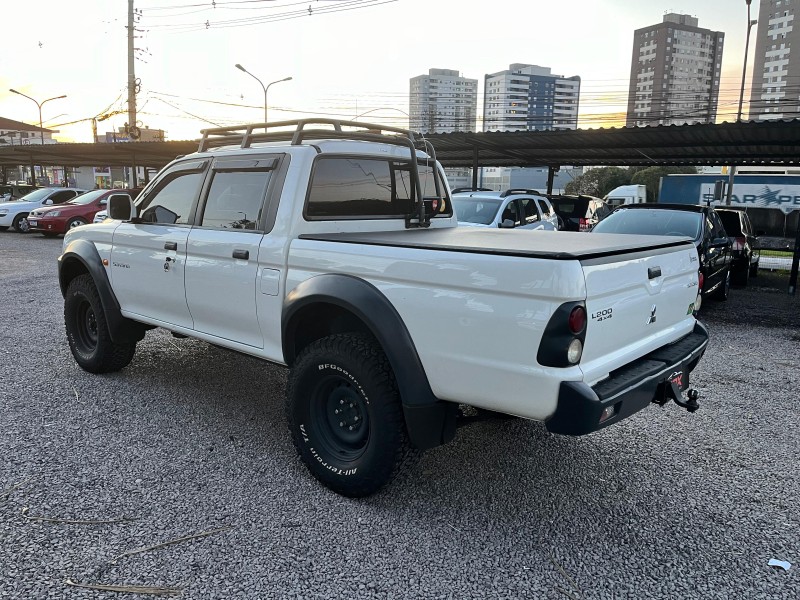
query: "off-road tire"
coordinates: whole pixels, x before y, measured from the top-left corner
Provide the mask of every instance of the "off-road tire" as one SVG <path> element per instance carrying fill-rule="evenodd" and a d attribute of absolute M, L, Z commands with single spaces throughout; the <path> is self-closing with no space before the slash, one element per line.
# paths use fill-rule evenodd
<path fill-rule="evenodd" d="M 410 445 L 395 377 L 386 356 L 374 338 L 361 334 L 337 334 L 315 341 L 303 350 L 293 366 L 289 375 L 285 409 L 293 443 L 301 459 L 317 480 L 335 492 L 351 497 L 364 497 L 375 493 L 413 463 L 418 453 Z"/>
<path fill-rule="evenodd" d="M 72 354 L 81 368 L 92 373 L 105 373 L 118 371 L 128 365 L 134 356 L 136 343 L 124 344 L 114 343 L 111 339 L 106 318 L 95 283 L 90 274 L 83 274 L 73 279 L 69 284 L 65 298 L 64 313 L 66 332 Z"/>
<path fill-rule="evenodd" d="M 21 233 L 29 233 L 30 229 L 29 225 L 27 221 L 28 213 L 20 213 L 14 217 L 12 222 L 12 226 L 16 232 Z"/>

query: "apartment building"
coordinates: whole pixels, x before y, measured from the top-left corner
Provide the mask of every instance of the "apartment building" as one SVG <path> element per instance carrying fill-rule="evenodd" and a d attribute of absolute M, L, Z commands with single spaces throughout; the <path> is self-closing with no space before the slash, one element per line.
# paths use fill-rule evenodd
<path fill-rule="evenodd" d="M 800 7 L 800 0 L 761 0 L 758 18 L 758 27 L 755 44 L 754 61 L 749 109 L 749 119 L 754 120 L 768 120 L 790 118 L 798 118 L 800 114 L 800 29 L 795 18 L 796 12 Z"/>
<path fill-rule="evenodd" d="M 447 69 L 430 69 L 427 75 L 420 75 L 410 79 L 410 89 L 409 112 L 411 130 L 426 133 L 447 133 L 457 131 L 475 131 L 477 110 L 477 80 L 462 77 L 459 71 Z"/>
<path fill-rule="evenodd" d="M 685 14 L 667 13 L 661 23 L 635 30 L 631 63 L 626 126 L 674 125 L 697 123 L 713 123 L 716 119 L 724 38 L 723 32 L 700 28 L 697 18 Z"/>
<path fill-rule="evenodd" d="M 483 131 L 524 131 L 577 129 L 580 87 L 580 76 L 565 77 L 553 74 L 550 68 L 520 63 L 510 64 L 507 70 L 485 75 L 484 84 Z"/>

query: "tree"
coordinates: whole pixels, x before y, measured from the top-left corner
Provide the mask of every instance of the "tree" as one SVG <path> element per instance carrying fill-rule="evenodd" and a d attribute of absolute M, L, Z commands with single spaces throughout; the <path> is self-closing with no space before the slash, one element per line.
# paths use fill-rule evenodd
<path fill-rule="evenodd" d="M 694 167 L 675 167 L 653 166 L 636 172 L 631 178 L 630 184 L 642 184 L 646 186 L 647 190 L 647 202 L 657 202 L 660 186 L 661 178 L 667 175 L 674 174 L 696 174 L 698 170 Z"/>
<path fill-rule="evenodd" d="M 615 188 L 622 185 L 626 185 L 630 183 L 630 175 L 627 168 L 613 167 L 599 167 L 588 170 L 582 175 L 565 185 L 565 193 L 570 194 L 584 194 L 598 197 L 602 197 Z"/>

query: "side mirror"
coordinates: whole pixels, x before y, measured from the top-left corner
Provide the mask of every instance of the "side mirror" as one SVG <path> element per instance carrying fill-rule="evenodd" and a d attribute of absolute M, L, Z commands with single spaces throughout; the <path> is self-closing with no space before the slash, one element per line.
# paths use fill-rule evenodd
<path fill-rule="evenodd" d="M 128 194 L 112 194 L 108 200 L 108 215 L 111 219 L 127 221 L 136 217 L 136 209 L 131 198 Z"/>
<path fill-rule="evenodd" d="M 710 245 L 713 247 L 722 247 L 731 245 L 729 238 L 725 237 L 723 238 L 716 238 L 712 240 Z"/>
<path fill-rule="evenodd" d="M 100 200 L 99 205 L 104 207 L 106 206 L 108 202 L 106 198 L 104 198 Z"/>
<path fill-rule="evenodd" d="M 505 219 L 499 224 L 499 228 L 514 228 L 515 226 L 515 222 L 510 219 Z"/>
<path fill-rule="evenodd" d="M 53 205 L 54 202 L 53 201 L 51 198 L 49 198 L 45 200 L 43 204 L 46 205 Z"/>

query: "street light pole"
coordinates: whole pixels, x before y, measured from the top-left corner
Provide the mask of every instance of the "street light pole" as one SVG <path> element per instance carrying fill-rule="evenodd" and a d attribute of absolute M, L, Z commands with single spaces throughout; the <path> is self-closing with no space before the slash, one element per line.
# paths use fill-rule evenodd
<path fill-rule="evenodd" d="M 52 100 L 65 98 L 68 96 L 63 95 L 56 97 L 49 98 L 45 100 L 40 103 L 33 98 L 11 88 L 9 91 L 27 98 L 33 101 L 37 105 L 39 113 L 40 132 L 40 136 L 41 144 L 44 145 L 43 138 L 42 106 L 47 102 Z"/>
<path fill-rule="evenodd" d="M 747 61 L 751 31 L 752 27 L 757 24 L 757 20 L 752 20 L 750 9 L 752 0 L 745 0 L 747 7 L 747 15 L 748 25 L 747 29 L 742 79 L 741 84 L 737 115 L 737 123 L 741 121 L 743 103 L 743 99 L 746 77 Z M 726 205 L 731 205 L 733 187 L 736 169 L 736 165 L 731 165 L 729 173 L 729 178 L 728 187 L 726 195 Z"/>
<path fill-rule="evenodd" d="M 237 63 L 235 66 L 238 69 L 254 78 L 261 85 L 264 95 L 264 123 L 268 123 L 268 108 L 267 97 L 268 91 L 270 86 L 276 83 L 293 80 L 291 76 L 283 79 L 271 82 L 265 86 L 261 80 L 253 74 L 245 69 L 242 65 Z M 266 132 L 266 126 L 265 129 Z"/>
<path fill-rule="evenodd" d="M 267 106 L 268 108 L 267 99 L 267 93 L 271 85 L 282 82 L 292 80 L 291 76 L 283 79 L 274 81 L 270 83 L 266 86 L 264 99 L 265 115 L 265 123 L 268 122 L 267 115 Z M 266 127 L 265 130 L 266 132 Z"/>

